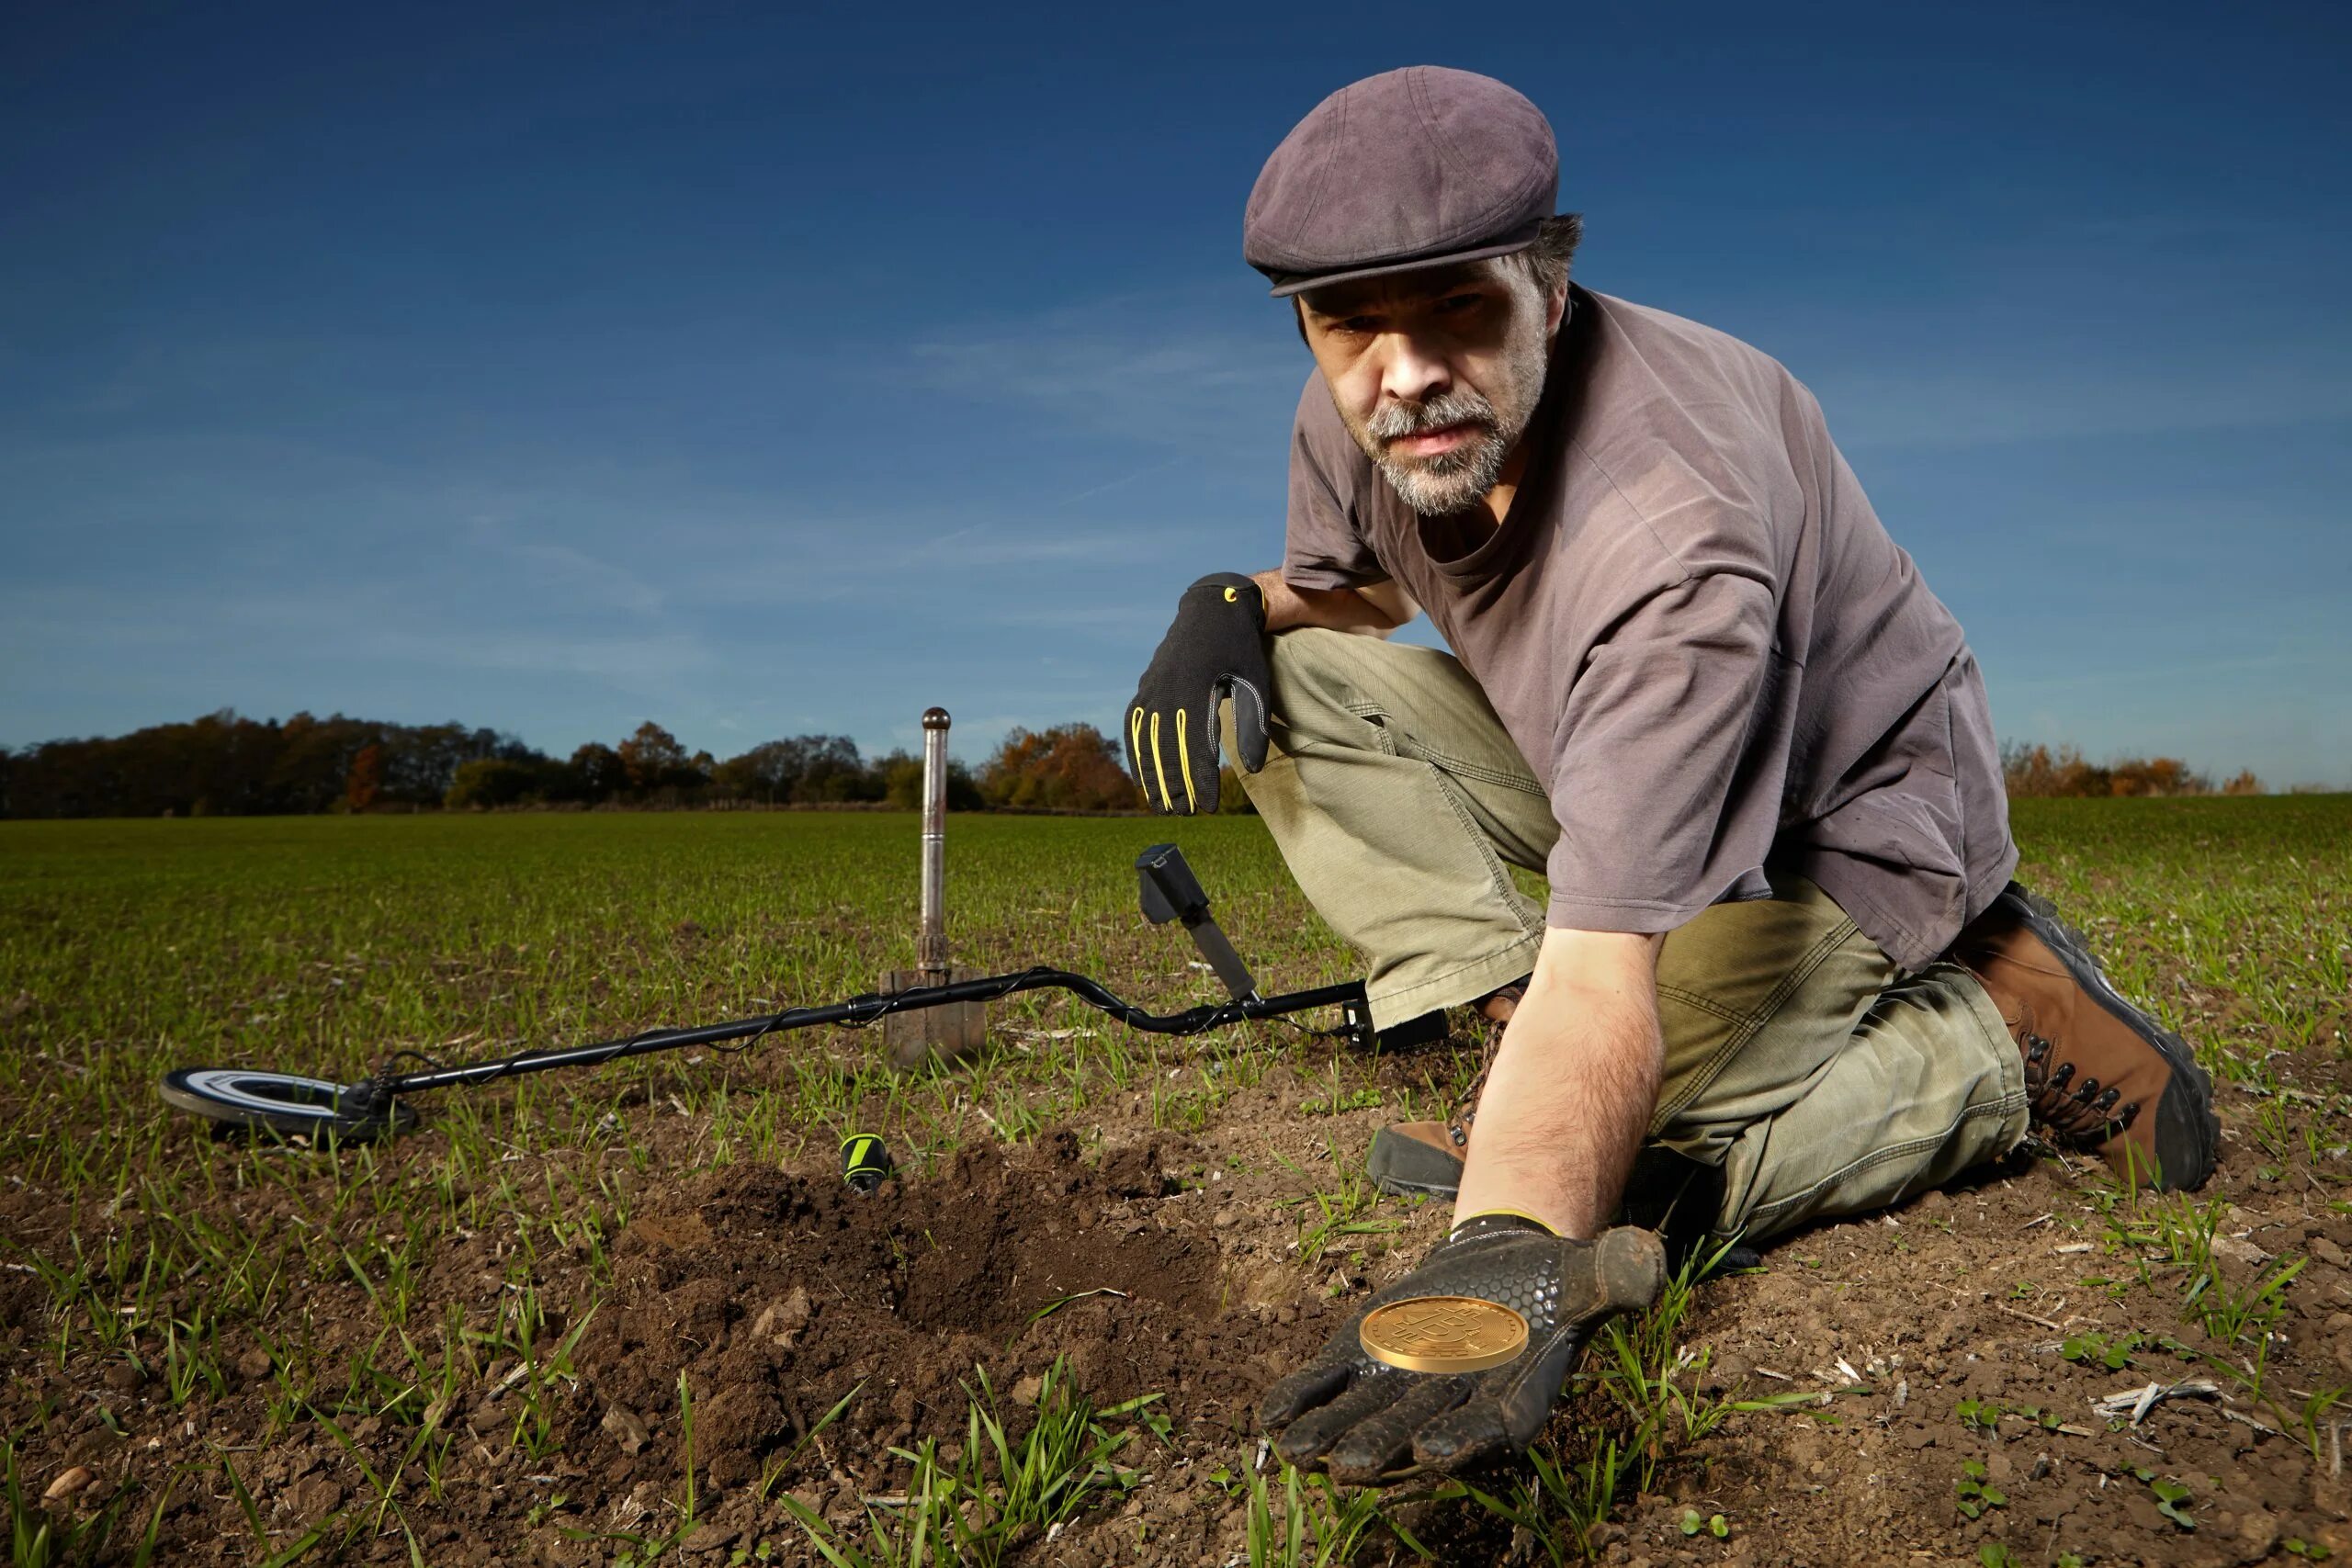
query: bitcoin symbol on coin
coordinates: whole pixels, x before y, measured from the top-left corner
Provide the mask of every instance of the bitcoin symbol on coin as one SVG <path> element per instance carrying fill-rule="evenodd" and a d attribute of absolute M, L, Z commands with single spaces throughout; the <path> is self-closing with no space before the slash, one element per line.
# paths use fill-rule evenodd
<path fill-rule="evenodd" d="M 1460 1373 L 1486 1370 L 1514 1359 L 1524 1348 L 1529 1337 L 1527 1321 L 1510 1307 L 1480 1298 L 1447 1295 L 1413 1298 L 1384 1304 L 1367 1315 L 1359 1328 L 1360 1340 L 1365 1351 L 1378 1360 L 1404 1370 L 1439 1373 Z"/>

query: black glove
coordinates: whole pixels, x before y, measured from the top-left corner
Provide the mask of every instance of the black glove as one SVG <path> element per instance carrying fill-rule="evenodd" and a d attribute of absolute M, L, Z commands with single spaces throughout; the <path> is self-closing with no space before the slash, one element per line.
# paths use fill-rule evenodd
<path fill-rule="evenodd" d="M 1489 1214 L 1465 1221 L 1409 1275 L 1374 1294 L 1306 1368 L 1273 1383 L 1260 1404 L 1260 1420 L 1282 1458 L 1303 1468 L 1320 1461 L 1333 1478 L 1351 1483 L 1394 1481 L 1430 1469 L 1459 1473 L 1532 1442 L 1587 1342 L 1611 1316 L 1655 1303 L 1665 1282 L 1665 1252 L 1654 1233 L 1628 1226 L 1609 1229 L 1594 1243 L 1566 1239 L 1518 1215 Z M 1428 1296 L 1466 1296 L 1501 1303 L 1525 1318 L 1527 1346 L 1515 1359 L 1484 1371 L 1452 1373 L 1405 1371 L 1374 1359 L 1359 1337 L 1364 1317 L 1386 1303 Z"/>
<path fill-rule="evenodd" d="M 1218 703 L 1231 696 L 1240 766 L 1252 773 L 1263 767 L 1268 745 L 1266 697 L 1269 691 L 1263 594 L 1252 579 L 1235 573 L 1215 573 L 1198 580 L 1182 596 L 1176 618 L 1147 669 L 1124 726 L 1130 765 L 1148 802 L 1164 814 L 1215 813 L 1219 798 Z"/>

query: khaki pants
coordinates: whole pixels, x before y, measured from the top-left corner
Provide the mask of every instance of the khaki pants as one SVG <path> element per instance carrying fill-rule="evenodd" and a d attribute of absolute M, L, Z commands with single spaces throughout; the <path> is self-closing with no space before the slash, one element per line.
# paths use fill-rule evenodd
<path fill-rule="evenodd" d="M 1666 1064 L 1651 1138 L 1724 1171 L 1725 1194 L 1716 1231 L 1757 1240 L 1813 1219 L 1893 1204 L 2014 1148 L 2027 1128 L 2027 1102 L 2018 1054 L 1982 986 L 1956 964 L 1903 973 L 1823 890 L 1803 877 L 1772 874 L 1775 898 L 1713 906 L 1664 939 L 1657 975 Z M 1541 872 L 1558 830 L 1545 795 L 1476 682 L 1448 653 L 1310 627 L 1272 638 L 1272 745 L 1265 769 L 1244 783 L 1302 890 L 1334 930 L 1365 955 L 1373 1020 L 1380 1027 L 1473 998 L 1531 972 L 1544 927 L 1542 908 L 1516 888 L 1510 867 Z"/>

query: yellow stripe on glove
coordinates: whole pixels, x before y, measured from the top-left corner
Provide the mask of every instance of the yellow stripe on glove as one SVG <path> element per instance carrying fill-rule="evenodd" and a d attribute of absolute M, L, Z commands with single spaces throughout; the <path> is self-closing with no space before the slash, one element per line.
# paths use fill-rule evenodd
<path fill-rule="evenodd" d="M 1165 778 L 1164 766 L 1159 741 L 1160 715 L 1155 711 L 1150 716 L 1150 737 L 1154 771 L 1158 780 L 1164 809 L 1172 812 L 1172 798 Z"/>
<path fill-rule="evenodd" d="M 1144 752 L 1142 733 L 1146 711 L 1140 705 L 1132 710 L 1130 726 L 1131 754 L 1136 759 L 1138 790 L 1146 806 L 1151 805 L 1148 784 L 1142 778 L 1140 772 Z"/>
<path fill-rule="evenodd" d="M 1177 735 L 1180 757 L 1180 771 L 1186 787 L 1188 811 L 1197 811 L 1197 803 L 1189 761 L 1189 751 L 1186 724 L 1187 713 L 1186 709 L 1179 708 L 1176 714 Z"/>

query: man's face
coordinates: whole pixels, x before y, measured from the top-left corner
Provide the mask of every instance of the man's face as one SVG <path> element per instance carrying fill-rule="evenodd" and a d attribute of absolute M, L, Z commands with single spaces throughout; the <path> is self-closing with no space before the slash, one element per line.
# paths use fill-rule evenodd
<path fill-rule="evenodd" d="M 1406 502 L 1422 515 L 1440 515 L 1462 510 L 1491 490 L 1541 398 L 1550 342 L 1566 302 L 1565 287 L 1547 298 L 1525 267 L 1510 258 L 1494 259 L 1308 290 L 1300 296 L 1302 330 L 1347 429 Z"/>

